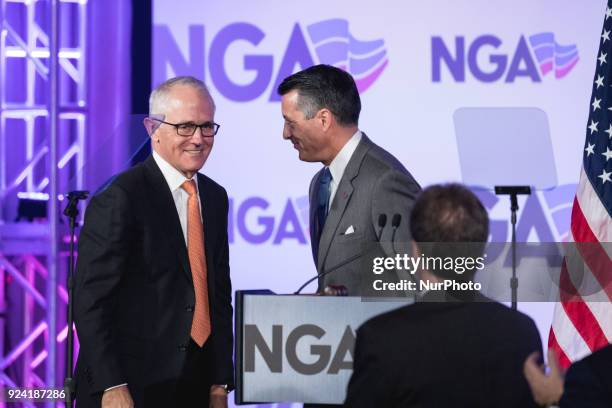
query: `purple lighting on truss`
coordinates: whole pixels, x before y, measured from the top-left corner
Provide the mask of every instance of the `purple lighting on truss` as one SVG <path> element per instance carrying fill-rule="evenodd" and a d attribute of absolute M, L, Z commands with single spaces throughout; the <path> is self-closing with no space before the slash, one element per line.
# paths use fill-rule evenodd
<path fill-rule="evenodd" d="M 47 328 L 46 322 L 40 322 L 33 331 L 10 352 L 0 363 L 0 370 L 4 370 L 16 360 Z"/>

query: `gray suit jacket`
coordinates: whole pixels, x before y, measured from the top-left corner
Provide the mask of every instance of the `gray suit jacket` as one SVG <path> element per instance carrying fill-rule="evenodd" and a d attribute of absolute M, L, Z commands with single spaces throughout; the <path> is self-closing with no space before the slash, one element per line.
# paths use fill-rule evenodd
<path fill-rule="evenodd" d="M 409 225 L 409 215 L 415 199 L 421 188 L 412 176 L 395 157 L 371 141 L 363 134 L 362 138 L 351 158 L 339 183 L 319 241 L 314 235 L 318 185 L 322 170 L 313 177 L 309 189 L 310 208 L 311 242 L 314 259 L 316 245 L 318 244 L 317 272 L 320 274 L 333 268 L 338 268 L 319 279 L 319 291 L 328 285 L 343 285 L 347 287 L 349 295 L 362 295 L 370 284 L 372 276 L 371 255 L 357 257 L 361 252 L 372 247 L 367 245 L 375 242 L 379 231 L 378 222 L 380 214 L 387 214 L 387 224 L 381 237 L 381 242 L 386 242 L 385 251 L 390 257 L 391 251 L 389 243 L 392 238 L 391 222 L 394 214 L 401 214 L 401 222 L 395 234 L 395 243 L 406 243 L 410 240 Z M 344 234 L 351 225 L 355 231 L 351 234 Z M 338 266 L 352 258 L 356 258 L 344 265 Z M 369 271 L 369 276 L 363 276 Z"/>

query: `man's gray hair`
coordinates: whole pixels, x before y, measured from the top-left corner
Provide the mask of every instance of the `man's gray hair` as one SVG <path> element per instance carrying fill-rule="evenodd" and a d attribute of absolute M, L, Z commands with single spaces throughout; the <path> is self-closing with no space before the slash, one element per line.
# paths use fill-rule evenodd
<path fill-rule="evenodd" d="M 309 120 L 315 117 L 318 111 L 324 107 L 318 103 L 316 99 L 311 95 L 307 94 L 303 94 L 298 91 L 297 105 L 299 109 L 303 114 L 305 119 Z"/>
<path fill-rule="evenodd" d="M 164 114 L 167 108 L 169 97 L 169 93 L 174 86 L 179 85 L 189 86 L 201 91 L 203 95 L 209 99 L 214 111 L 215 109 L 215 104 L 204 82 L 192 76 L 179 76 L 177 77 L 171 78 L 158 85 L 151 93 L 149 99 L 149 115 Z"/>

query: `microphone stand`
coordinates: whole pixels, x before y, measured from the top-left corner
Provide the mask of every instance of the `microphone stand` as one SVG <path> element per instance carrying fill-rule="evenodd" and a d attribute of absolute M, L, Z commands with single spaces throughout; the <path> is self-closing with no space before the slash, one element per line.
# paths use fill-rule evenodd
<path fill-rule="evenodd" d="M 318 274 L 305 282 L 298 290 L 294 292 L 294 296 L 300 294 L 303 289 L 312 282 L 317 279 L 321 278 L 345 265 L 346 265 L 364 255 L 361 252 L 343 261 L 329 269 L 325 271 Z M 378 218 L 378 224 L 379 230 L 377 234 L 377 242 L 380 242 L 382 235 L 383 230 L 385 227 L 387 222 L 387 218 L 386 214 L 380 214 Z M 395 234 L 395 229 L 398 227 L 394 225 L 394 230 L 393 234 Z M 396 220 L 395 215 L 394 217 L 394 223 Z M 399 221 L 397 221 L 397 225 L 399 225 Z M 400 220 L 401 222 L 401 216 L 399 216 Z"/>
<path fill-rule="evenodd" d="M 495 195 L 510 195 L 511 207 L 512 243 L 512 276 L 510 280 L 511 294 L 511 307 L 513 310 L 517 310 L 518 279 L 516 273 L 516 232 L 517 212 L 519 208 L 517 200 L 517 195 L 531 195 L 531 188 L 528 186 L 495 186 Z"/>
<path fill-rule="evenodd" d="M 69 269 L 67 276 L 68 303 L 67 308 L 67 327 L 66 350 L 65 366 L 66 374 L 64 382 L 64 386 L 67 390 L 66 401 L 66 407 L 72 408 L 75 392 L 75 387 L 74 380 L 72 376 L 73 366 L 74 340 L 73 319 L 73 303 L 74 281 L 74 248 L 76 219 L 79 213 L 78 208 L 78 201 L 87 199 L 89 191 L 73 191 L 67 194 L 68 204 L 62 213 L 69 218 L 70 236 Z"/>
<path fill-rule="evenodd" d="M 364 255 L 361 252 L 343 261 L 331 268 L 313 277 L 304 283 L 293 295 L 298 295 L 306 286 L 315 280 L 325 276 L 330 273 L 333 272 L 341 267 L 346 265 Z"/>
<path fill-rule="evenodd" d="M 401 214 L 397 213 L 393 215 L 392 220 L 392 225 L 393 231 L 392 229 L 391 248 L 393 252 L 393 253 L 397 254 L 397 252 L 395 248 L 395 236 L 402 219 Z"/>

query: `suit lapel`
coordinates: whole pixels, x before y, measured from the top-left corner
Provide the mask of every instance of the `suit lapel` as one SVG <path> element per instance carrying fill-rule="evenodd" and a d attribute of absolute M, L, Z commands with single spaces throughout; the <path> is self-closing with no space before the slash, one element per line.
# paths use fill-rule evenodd
<path fill-rule="evenodd" d="M 146 170 L 146 175 L 153 193 L 151 197 L 151 203 L 155 209 L 155 214 L 158 214 L 157 220 L 162 226 L 166 240 L 173 248 L 178 257 L 179 262 L 187 279 L 192 283 L 192 276 L 189 264 L 187 250 L 175 203 L 168 185 L 159 168 L 155 162 L 152 155 L 144 163 Z"/>
<path fill-rule="evenodd" d="M 310 229 L 311 246 L 313 257 L 316 265 L 318 262 L 318 251 L 320 239 L 319 234 L 318 228 L 318 223 L 316 219 L 317 210 L 318 196 L 319 186 L 319 182 L 322 172 L 322 170 L 315 175 L 314 181 L 310 188 L 309 223 Z"/>
<path fill-rule="evenodd" d="M 361 165 L 365 156 L 371 145 L 369 140 L 364 133 L 361 140 L 348 163 L 337 189 L 320 238 L 319 246 L 317 270 L 321 273 L 330 247 L 344 213 L 353 193 L 354 188 L 352 182 L 358 176 Z"/>

